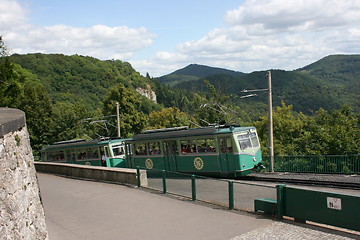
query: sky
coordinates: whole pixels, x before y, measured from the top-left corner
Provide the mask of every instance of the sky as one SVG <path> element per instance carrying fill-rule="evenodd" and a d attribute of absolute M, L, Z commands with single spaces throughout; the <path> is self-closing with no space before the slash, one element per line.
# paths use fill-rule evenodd
<path fill-rule="evenodd" d="M 148 74 L 153 77 L 163 76 L 191 64 L 198 64 L 229 69 L 246 73 L 272 69 L 294 70 L 303 67 L 329 55 L 336 54 L 360 54 L 360 0 L 183 0 L 179 1 L 159 0 L 101 0 L 0 0 L 0 35 L 11 54 L 42 53 L 59 53 L 67 55 L 75 54 L 94 57 L 102 60 L 117 59 L 131 63 L 134 69 L 144 75 Z"/>

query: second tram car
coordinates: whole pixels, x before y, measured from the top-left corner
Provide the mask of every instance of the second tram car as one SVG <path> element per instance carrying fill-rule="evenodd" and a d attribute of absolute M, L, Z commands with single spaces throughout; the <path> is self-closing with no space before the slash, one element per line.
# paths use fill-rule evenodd
<path fill-rule="evenodd" d="M 253 169 L 261 165 L 262 158 L 260 144 L 255 127 L 222 126 L 217 127 L 210 127 L 189 129 L 186 127 L 180 127 L 168 129 L 150 130 L 134 136 L 125 142 L 126 162 L 127 167 L 133 168 L 137 167 L 149 169 L 157 169 L 211 176 L 229 177 L 233 178 L 251 173 Z"/>
<path fill-rule="evenodd" d="M 74 140 L 58 142 L 51 145 L 45 147 L 41 151 L 41 157 L 42 161 L 47 162 L 70 163 L 86 165 L 102 166 L 115 167 L 126 167 L 124 143 L 125 139 L 98 139 L 89 141 L 81 140 Z"/>

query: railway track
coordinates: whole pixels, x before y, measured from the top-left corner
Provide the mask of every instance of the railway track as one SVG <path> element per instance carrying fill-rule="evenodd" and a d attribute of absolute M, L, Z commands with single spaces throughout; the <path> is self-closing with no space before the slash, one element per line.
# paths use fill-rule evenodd
<path fill-rule="evenodd" d="M 268 182 L 274 182 L 286 184 L 299 184 L 303 185 L 322 186 L 338 188 L 351 189 L 360 190 L 360 182 L 356 181 L 349 181 L 349 178 L 347 177 L 342 180 L 339 176 L 335 181 L 330 179 L 324 178 L 326 179 L 319 179 L 324 176 L 319 175 L 313 176 L 315 175 L 303 175 L 304 179 L 299 179 L 299 175 L 296 175 L 296 177 L 291 178 L 291 175 L 287 175 L 286 177 L 277 176 L 271 177 L 273 176 L 267 176 L 270 174 L 266 174 L 266 176 L 258 176 L 259 174 L 254 175 L 250 175 L 242 177 L 239 180 L 263 181 Z M 360 179 L 360 176 L 356 176 L 356 180 Z"/>

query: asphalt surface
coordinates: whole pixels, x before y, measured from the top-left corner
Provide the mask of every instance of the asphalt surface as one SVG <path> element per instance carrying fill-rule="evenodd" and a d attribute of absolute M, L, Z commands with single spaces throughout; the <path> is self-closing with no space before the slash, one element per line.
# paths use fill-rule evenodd
<path fill-rule="evenodd" d="M 178 240 L 195 239 L 218 240 L 263 239 L 359 239 L 360 236 L 303 224 L 293 224 L 286 221 L 276 221 L 276 219 L 268 219 L 261 216 L 237 211 L 230 211 L 192 202 L 192 201 L 121 185 L 70 179 L 46 174 L 38 174 L 39 182 L 50 240 L 70 239 L 75 240 L 82 239 L 86 240 L 139 239 L 153 240 L 170 239 Z"/>

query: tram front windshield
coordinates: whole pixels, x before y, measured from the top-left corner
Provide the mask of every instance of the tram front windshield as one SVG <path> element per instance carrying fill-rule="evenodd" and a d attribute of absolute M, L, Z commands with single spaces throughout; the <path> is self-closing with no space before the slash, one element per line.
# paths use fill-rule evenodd
<path fill-rule="evenodd" d="M 119 157 L 124 155 L 124 146 L 122 145 L 116 145 L 112 147 L 113 152 L 114 156 L 115 157 Z"/>
<path fill-rule="evenodd" d="M 247 132 L 242 134 L 241 134 L 237 136 L 237 139 L 239 143 L 240 147 L 241 150 L 243 151 L 249 148 L 254 148 L 259 147 L 259 143 L 256 132 Z"/>

